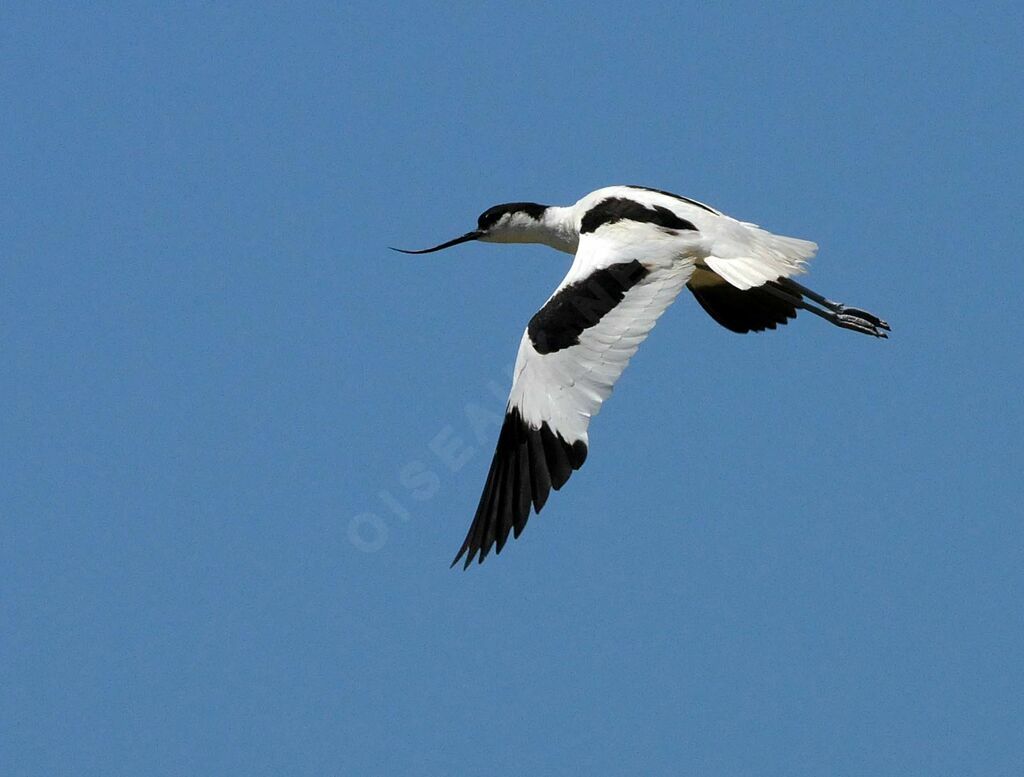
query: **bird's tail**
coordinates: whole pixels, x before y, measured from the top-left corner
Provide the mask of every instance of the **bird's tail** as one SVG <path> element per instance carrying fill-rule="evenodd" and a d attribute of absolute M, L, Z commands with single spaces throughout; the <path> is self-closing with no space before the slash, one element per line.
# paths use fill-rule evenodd
<path fill-rule="evenodd" d="M 724 257 L 712 256 L 705 260 L 707 265 L 735 287 L 743 290 L 762 285 L 768 281 L 800 274 L 806 271 L 806 263 L 817 252 L 817 244 L 811 241 L 774 234 L 751 224 L 744 224 L 749 230 L 746 243 L 736 256 Z"/>

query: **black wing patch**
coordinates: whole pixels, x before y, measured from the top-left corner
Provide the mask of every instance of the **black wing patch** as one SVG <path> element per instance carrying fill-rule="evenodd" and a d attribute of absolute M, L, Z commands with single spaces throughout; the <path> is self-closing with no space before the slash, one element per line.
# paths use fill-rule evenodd
<path fill-rule="evenodd" d="M 636 185 L 627 185 L 627 188 L 642 190 L 660 194 L 680 200 L 689 204 L 707 211 L 716 215 L 722 215 L 720 212 L 703 203 L 674 193 L 659 189 Z"/>
<path fill-rule="evenodd" d="M 704 310 L 718 323 L 731 331 L 739 333 L 758 332 L 784 325 L 797 316 L 797 310 L 794 306 L 769 293 L 761 286 L 742 291 L 722 279 L 722 283 L 702 284 L 687 283 L 688 287 Z"/>
<path fill-rule="evenodd" d="M 620 302 L 631 288 L 639 283 L 649 274 L 649 270 L 639 261 L 634 261 L 614 264 L 596 271 L 583 280 L 567 285 L 555 294 L 531 319 L 527 328 L 528 335 L 536 351 L 541 354 L 549 354 L 578 344 L 580 334 L 597 323 Z"/>
<path fill-rule="evenodd" d="M 507 412 L 499 435 L 496 449 L 475 516 L 462 546 L 452 563 L 452 567 L 466 554 L 464 568 L 468 568 L 479 551 L 478 563 L 482 563 L 494 545 L 496 554 L 501 552 L 510 532 L 518 539 L 526 524 L 532 507 L 539 514 L 552 488 L 558 490 L 566 483 L 572 471 L 581 468 L 587 456 L 587 445 L 580 440 L 570 444 L 544 422 L 539 429 L 531 428 L 521 417 L 518 408 L 512 406 Z"/>
<path fill-rule="evenodd" d="M 592 232 L 604 225 L 626 220 L 649 223 L 668 229 L 687 230 L 697 230 L 692 223 L 680 217 L 669 209 L 662 206 L 648 207 L 629 198 L 611 197 L 603 200 L 588 210 L 581 219 L 580 234 Z"/>

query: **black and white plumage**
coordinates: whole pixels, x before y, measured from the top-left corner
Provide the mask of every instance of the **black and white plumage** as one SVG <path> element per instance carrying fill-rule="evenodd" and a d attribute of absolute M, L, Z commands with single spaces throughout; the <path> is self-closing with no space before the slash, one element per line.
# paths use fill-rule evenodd
<path fill-rule="evenodd" d="M 704 204 L 669 192 L 635 186 L 615 186 L 596 190 L 568 208 L 516 202 L 492 207 L 479 216 L 477 229 L 433 248 L 405 253 L 428 253 L 469 241 L 544 244 L 575 256 L 569 271 L 550 298 L 530 320 L 521 339 L 505 417 L 477 511 L 453 565 L 464 557 L 467 568 L 475 556 L 481 563 L 492 547 L 500 553 L 510 534 L 518 538 L 532 511 L 540 512 L 552 489 L 558 490 L 588 457 L 589 425 L 641 343 L 684 287 L 688 287 L 704 310 L 718 323 L 738 333 L 777 328 L 796 316 L 797 310 L 805 309 L 841 327 L 883 338 L 890 326 L 872 314 L 831 301 L 793 281 L 818 248 L 813 242 L 775 235 L 747 222 L 740 222 Z"/>

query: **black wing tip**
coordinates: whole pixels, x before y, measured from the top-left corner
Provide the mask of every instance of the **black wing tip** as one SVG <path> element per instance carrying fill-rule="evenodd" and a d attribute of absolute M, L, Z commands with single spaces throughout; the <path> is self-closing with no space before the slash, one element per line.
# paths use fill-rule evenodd
<path fill-rule="evenodd" d="M 459 562 L 461 558 L 465 555 L 467 548 L 465 544 L 459 551 L 455 557 L 452 561 L 449 567 L 451 569 L 455 567 Z M 463 568 L 464 570 L 467 569 L 471 560 L 471 556 L 470 558 L 466 560 L 465 566 Z"/>
<path fill-rule="evenodd" d="M 482 550 L 480 546 L 471 549 L 468 545 L 464 545 L 449 565 L 449 569 L 454 569 L 462 560 L 462 571 L 468 570 L 472 565 L 475 559 L 478 564 L 482 564 L 488 552 Z M 495 555 L 499 554 L 501 550 L 495 549 Z"/>
<path fill-rule="evenodd" d="M 495 555 L 500 554 L 510 534 L 516 540 L 524 530 L 532 510 L 536 513 L 543 507 L 552 488 L 558 490 L 567 480 L 572 471 L 580 469 L 587 458 L 588 446 L 583 440 L 568 442 L 545 422 L 535 429 L 523 419 L 518 408 L 513 406 L 506 413 L 486 482 L 473 520 L 461 548 L 451 563 L 451 569 L 463 560 L 463 570 L 468 570 L 474 559 L 481 565 L 493 547 Z"/>
<path fill-rule="evenodd" d="M 588 454 L 588 447 L 582 440 L 578 440 L 571 444 L 570 451 L 571 451 L 570 462 L 574 470 L 579 470 L 585 462 Z"/>

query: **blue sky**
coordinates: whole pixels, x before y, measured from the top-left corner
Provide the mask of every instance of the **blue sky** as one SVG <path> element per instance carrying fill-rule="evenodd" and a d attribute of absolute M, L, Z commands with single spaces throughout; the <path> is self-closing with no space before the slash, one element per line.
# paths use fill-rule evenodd
<path fill-rule="evenodd" d="M 445 14 L 429 3 L 279 6 L 210 2 L 90 10 L 38 3 L 7 4 L 0 20 L 0 164 L 5 194 L 0 212 L 0 464 L 0 642 L 0 766 L 4 774 L 388 774 L 1013 775 L 1024 772 L 1024 681 L 1021 282 L 1024 75 L 1020 10 L 1015 3 L 866 3 L 843 11 L 821 4 L 482 4 Z M 663 318 L 592 427 L 590 459 L 517 541 L 470 573 L 448 570 L 479 498 L 521 328 L 565 273 L 566 258 L 541 247 L 464 246 L 424 258 L 397 255 L 385 246 L 423 247 L 464 232 L 486 206 L 515 199 L 563 204 L 607 183 L 639 183 L 681 192 L 778 232 L 819 242 L 808 285 L 889 319 L 892 340 L 862 338 L 805 315 L 779 332 L 741 337 L 715 326 L 686 294 Z M 454 469 L 434 450 L 448 444 L 465 453 Z"/>

